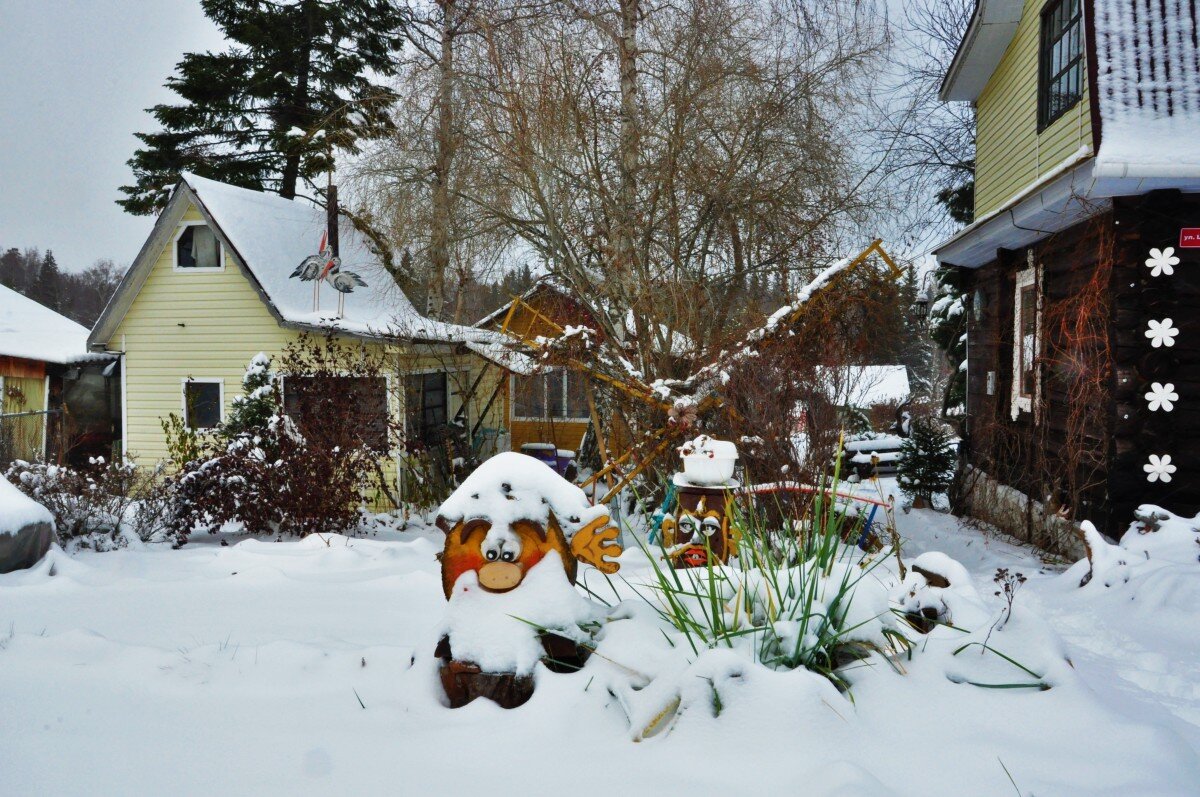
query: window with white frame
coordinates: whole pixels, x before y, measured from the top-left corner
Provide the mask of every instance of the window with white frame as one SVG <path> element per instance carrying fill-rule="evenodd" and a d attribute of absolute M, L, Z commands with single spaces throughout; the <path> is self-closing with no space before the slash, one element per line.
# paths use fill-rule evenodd
<path fill-rule="evenodd" d="M 183 225 L 177 234 L 174 247 L 174 266 L 175 270 L 200 271 L 218 271 L 223 269 L 222 250 L 220 242 L 212 228 L 202 222 L 196 222 Z"/>
<path fill-rule="evenodd" d="M 185 424 L 191 430 L 206 430 L 215 428 L 221 423 L 223 402 L 223 381 L 219 379 L 188 378 L 183 381 L 183 411 Z"/>
<path fill-rule="evenodd" d="M 589 416 L 583 375 L 560 368 L 554 368 L 528 377 L 512 376 L 512 412 L 514 419 L 533 420 L 571 420 L 586 421 Z"/>
<path fill-rule="evenodd" d="M 1029 267 L 1017 273 L 1014 300 L 1012 407 L 1011 414 L 1015 420 L 1021 412 L 1033 412 L 1038 397 L 1039 383 L 1037 360 L 1040 353 L 1041 313 L 1038 274 L 1031 255 Z"/>

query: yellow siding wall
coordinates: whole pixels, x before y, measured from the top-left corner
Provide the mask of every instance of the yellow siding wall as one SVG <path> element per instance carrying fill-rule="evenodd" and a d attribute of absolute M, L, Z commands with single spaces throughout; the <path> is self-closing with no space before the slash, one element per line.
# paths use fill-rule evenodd
<path fill-rule="evenodd" d="M 227 252 L 225 269 L 220 272 L 177 272 L 173 269 L 172 242 L 168 243 L 108 345 L 111 350 L 124 351 L 126 445 L 129 456 L 142 465 L 154 465 L 168 455 L 160 422 L 171 413 L 182 413 L 182 386 L 184 379 L 218 378 L 223 380 L 224 413 L 228 412 L 234 398 L 241 393 L 241 380 L 249 360 L 260 351 L 276 356 L 301 333 L 281 327 L 231 256 Z M 453 369 L 479 369 L 479 361 L 474 357 L 436 358 L 398 355 L 398 369 L 404 372 Z M 453 415 L 462 401 L 459 383 L 471 384 L 468 374 L 450 375 L 450 411 Z M 193 206 L 184 216 L 184 221 L 199 221 L 203 218 Z M 395 460 L 389 460 L 386 469 L 389 479 L 396 476 Z M 395 403 L 396 412 L 403 412 L 401 397 Z M 395 385 L 392 393 L 402 396 L 401 385 Z"/>
<path fill-rule="evenodd" d="M 975 214 L 977 218 L 1003 207 L 1006 202 L 1070 157 L 1083 145 L 1093 145 L 1089 106 L 1089 88 L 1085 70 L 1083 96 L 1076 104 L 1039 135 L 1037 129 L 1038 56 L 1041 12 L 1046 0 L 1026 0 L 1019 26 L 1012 42 L 978 100 L 977 117 Z"/>

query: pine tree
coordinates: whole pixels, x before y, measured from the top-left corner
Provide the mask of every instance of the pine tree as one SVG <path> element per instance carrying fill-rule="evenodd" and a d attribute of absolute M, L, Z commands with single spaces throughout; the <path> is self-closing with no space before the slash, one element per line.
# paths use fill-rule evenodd
<path fill-rule="evenodd" d="M 314 178 L 328 170 L 333 146 L 355 153 L 359 139 L 379 137 L 394 129 L 388 113 L 396 93 L 368 77 L 386 78 L 396 74 L 392 53 L 400 47 L 401 14 L 393 0 L 291 0 L 285 3 L 256 0 L 202 0 L 203 10 L 233 44 L 226 52 L 186 53 L 165 85 L 184 100 L 180 105 L 161 104 L 149 109 L 164 129 L 136 135 L 144 144 L 129 161 L 136 183 L 120 188 L 125 197 L 117 201 L 130 213 L 147 214 L 162 209 L 181 170 L 244 187 L 274 191 L 287 198 L 294 197 L 302 184 L 315 188 Z"/>
<path fill-rule="evenodd" d="M 898 466 L 897 482 L 902 490 L 911 497 L 931 503 L 933 494 L 944 492 L 948 489 L 955 464 L 955 455 L 952 436 L 949 430 L 935 418 L 923 417 L 913 421 L 910 436 L 903 441 L 901 448 L 902 457 Z"/>

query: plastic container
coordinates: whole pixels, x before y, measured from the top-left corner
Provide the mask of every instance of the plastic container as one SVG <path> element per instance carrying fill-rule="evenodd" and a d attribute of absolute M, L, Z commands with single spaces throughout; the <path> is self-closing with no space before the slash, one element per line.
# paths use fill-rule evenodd
<path fill-rule="evenodd" d="M 557 469 L 560 474 L 566 476 L 575 460 L 576 452 L 572 450 L 564 449 L 557 449 L 556 453 L 557 465 Z"/>
<path fill-rule="evenodd" d="M 736 445 L 732 442 L 713 439 L 706 436 L 701 436 L 681 447 L 680 452 L 684 468 L 684 475 L 689 483 L 704 486 L 722 485 L 731 483 L 738 454 Z"/>
<path fill-rule="evenodd" d="M 521 453 L 533 457 L 558 471 L 558 462 L 557 449 L 555 445 L 548 443 L 526 443 L 521 446 Z"/>

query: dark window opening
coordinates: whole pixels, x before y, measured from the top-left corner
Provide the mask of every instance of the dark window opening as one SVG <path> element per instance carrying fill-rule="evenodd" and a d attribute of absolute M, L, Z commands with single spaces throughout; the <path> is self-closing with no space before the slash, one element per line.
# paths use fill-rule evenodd
<path fill-rule="evenodd" d="M 1038 132 L 1046 128 L 1076 103 L 1082 95 L 1083 79 L 1083 30 L 1081 14 L 1082 0 L 1058 0 L 1049 5 L 1042 14 L 1039 65 L 1039 87 Z"/>
<path fill-rule="evenodd" d="M 217 382 L 207 382 L 187 381 L 184 386 L 184 405 L 186 425 L 191 429 L 211 429 L 217 427 L 221 420 L 221 385 Z"/>
<path fill-rule="evenodd" d="M 191 225 L 184 228 L 176 243 L 176 263 L 178 268 L 211 269 L 220 269 L 220 244 L 212 229 L 204 225 Z"/>
<path fill-rule="evenodd" d="M 385 377 L 321 377 L 287 376 L 283 384 L 283 398 L 284 410 L 305 437 L 322 441 L 331 446 L 364 446 L 372 451 L 383 452 L 388 450 L 388 408 L 387 384 Z"/>
<path fill-rule="evenodd" d="M 528 377 L 513 376 L 513 414 L 515 418 L 538 419 L 584 420 L 590 416 L 586 398 L 584 375 L 557 367 Z"/>
<path fill-rule="evenodd" d="M 1032 397 L 1035 391 L 1035 368 L 1037 328 L 1036 323 L 1036 289 L 1033 285 L 1021 289 L 1018 303 L 1020 339 L 1018 343 L 1019 347 L 1019 368 L 1020 392 L 1022 396 Z"/>
<path fill-rule="evenodd" d="M 405 395 L 408 439 L 430 445 L 436 445 L 444 440 L 448 422 L 448 400 L 447 375 L 444 371 L 435 373 L 413 374 L 405 376 Z"/>

